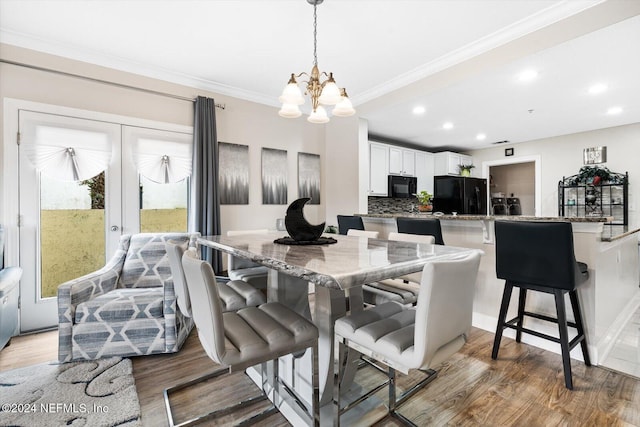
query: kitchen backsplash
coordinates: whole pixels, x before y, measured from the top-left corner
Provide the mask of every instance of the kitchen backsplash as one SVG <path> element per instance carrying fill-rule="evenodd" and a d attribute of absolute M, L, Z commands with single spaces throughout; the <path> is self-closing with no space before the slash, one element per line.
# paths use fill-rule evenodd
<path fill-rule="evenodd" d="M 368 197 L 368 214 L 378 214 L 404 212 L 412 212 L 417 211 L 418 200 L 414 198 L 399 198 L 377 197 Z"/>

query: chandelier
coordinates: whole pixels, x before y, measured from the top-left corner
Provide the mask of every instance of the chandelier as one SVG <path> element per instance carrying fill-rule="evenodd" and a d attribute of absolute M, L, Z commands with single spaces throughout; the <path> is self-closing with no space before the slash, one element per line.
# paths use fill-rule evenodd
<path fill-rule="evenodd" d="M 345 117 L 353 115 L 355 111 L 344 88 L 338 88 L 332 73 L 320 72 L 317 63 L 317 17 L 316 8 L 324 0 L 307 0 L 314 8 L 314 26 L 313 30 L 314 46 L 314 63 L 310 74 L 304 72 L 297 74 L 293 73 L 278 100 L 283 104 L 278 114 L 282 117 L 289 118 L 297 118 L 302 114 L 299 108 L 305 102 L 296 78 L 306 76 L 310 79 L 302 82 L 306 84 L 305 95 L 311 96 L 312 111 L 307 120 L 312 123 L 326 123 L 330 120 L 323 105 L 334 106 L 331 115 Z M 326 77 L 325 81 L 321 81 L 322 77 Z"/>

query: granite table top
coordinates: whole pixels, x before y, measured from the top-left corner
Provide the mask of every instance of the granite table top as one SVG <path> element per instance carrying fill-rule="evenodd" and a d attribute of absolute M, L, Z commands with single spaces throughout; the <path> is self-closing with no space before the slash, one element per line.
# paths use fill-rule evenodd
<path fill-rule="evenodd" d="M 344 290 L 367 283 L 395 277 L 419 271 L 429 262 L 438 259 L 448 259 L 466 255 L 479 250 L 437 245 L 420 244 L 409 242 L 400 242 L 341 235 L 324 235 L 334 237 L 338 242 L 334 244 L 309 246 L 275 244 L 274 240 L 285 236 L 285 232 L 271 232 L 267 233 L 232 236 L 206 236 L 198 238 L 198 243 L 257 263 L 286 274 L 303 279 L 324 287 Z"/>

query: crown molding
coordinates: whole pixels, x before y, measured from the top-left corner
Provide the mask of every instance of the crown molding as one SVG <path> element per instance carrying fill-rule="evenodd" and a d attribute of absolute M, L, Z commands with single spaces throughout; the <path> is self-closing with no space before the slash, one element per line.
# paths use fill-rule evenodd
<path fill-rule="evenodd" d="M 382 96 L 467 60 L 492 50 L 509 42 L 567 18 L 606 1 L 607 0 L 595 0 L 584 2 L 566 0 L 560 3 L 549 7 L 535 14 L 522 19 L 506 27 L 440 57 L 435 60 L 415 68 L 390 80 L 352 97 L 354 107 Z"/>
<path fill-rule="evenodd" d="M 145 64 L 118 57 L 102 54 L 75 46 L 51 42 L 38 37 L 6 29 L 0 29 L 0 42 L 6 44 L 58 56 L 65 58 L 126 72 L 215 93 L 261 104 L 278 107 L 278 100 L 261 93 L 250 91 L 194 76 L 158 67 L 151 67 Z"/>

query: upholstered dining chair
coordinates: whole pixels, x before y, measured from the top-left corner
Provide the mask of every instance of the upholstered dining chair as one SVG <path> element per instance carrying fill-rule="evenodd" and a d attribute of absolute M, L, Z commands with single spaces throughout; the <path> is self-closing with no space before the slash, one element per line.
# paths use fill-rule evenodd
<path fill-rule="evenodd" d="M 379 232 L 377 231 L 369 231 L 354 229 L 349 229 L 347 232 L 347 236 L 365 237 L 373 239 L 377 239 L 379 236 Z"/>
<path fill-rule="evenodd" d="M 356 216 L 341 215 L 337 215 L 338 229 L 339 234 L 343 235 L 347 234 L 348 230 L 352 229 L 361 230 L 365 230 L 363 222 L 362 217 Z"/>
<path fill-rule="evenodd" d="M 182 260 L 187 286 L 191 299 L 191 308 L 200 341 L 207 355 L 222 368 L 211 374 L 210 378 L 242 371 L 252 366 L 275 360 L 272 368 L 270 381 L 278 396 L 281 388 L 290 393 L 286 387 L 280 387 L 278 377 L 278 357 L 312 348 L 312 397 L 311 408 L 306 408 L 311 424 L 319 426 L 319 398 L 317 350 L 318 330 L 310 321 L 277 302 L 270 302 L 257 307 L 247 307 L 234 312 L 224 312 L 215 277 L 210 264 L 199 259 L 194 251 L 185 251 Z M 227 414 L 264 398 L 264 389 L 260 395 L 229 407 L 202 415 L 180 424 L 182 426 L 195 424 L 222 414 Z M 249 418 L 238 425 L 251 425 L 275 412 L 276 408 L 272 407 Z M 174 391 L 186 388 L 202 379 L 198 379 L 170 389 Z M 174 426 L 170 408 L 167 404 L 170 424 Z M 298 402 L 302 404 L 302 400 L 296 396 Z"/>
<path fill-rule="evenodd" d="M 397 278 L 384 280 L 363 285 L 363 297 L 365 304 L 372 305 L 376 305 L 391 301 L 395 301 L 405 305 L 416 303 L 422 276 L 422 272 L 418 272 L 402 276 Z M 431 245 L 434 244 L 435 237 L 431 235 L 423 235 L 403 233 L 389 232 L 387 239 L 391 241 L 400 241 Z"/>
<path fill-rule="evenodd" d="M 178 233 L 141 233 L 121 236 L 117 251 L 102 269 L 62 284 L 58 288 L 59 345 L 58 356 L 60 362 L 84 359 L 90 360 L 113 356 L 132 356 L 178 352 L 193 326 L 192 320 L 186 317 L 177 309 L 175 292 L 165 244 L 169 239 L 185 243 L 198 234 Z"/>
<path fill-rule="evenodd" d="M 336 358 L 334 381 L 334 425 L 340 426 L 340 416 L 386 385 L 389 392 L 389 414 L 409 425 L 415 425 L 396 410 L 419 390 L 435 379 L 437 372 L 433 369 L 460 350 L 468 339 L 472 320 L 474 288 L 480 261 L 480 251 L 474 251 L 468 254 L 451 259 L 435 261 L 426 264 L 423 270 L 421 286 L 416 307 L 407 307 L 395 302 L 388 302 L 369 309 L 340 318 L 335 322 Z M 374 360 L 388 368 L 388 380 L 345 407 L 340 406 L 340 380 L 345 360 L 345 347 L 351 348 Z M 396 370 L 406 374 L 411 370 L 418 370 L 427 373 L 427 377 L 396 399 L 395 374 Z"/>
<path fill-rule="evenodd" d="M 182 258 L 186 250 L 193 251 L 196 258 L 197 254 L 196 248 L 192 245 L 188 246 L 187 242 L 168 241 L 166 244 L 166 249 L 169 259 L 177 302 L 180 312 L 187 318 L 192 318 L 191 301 L 189 290 L 186 284 L 184 269 L 182 265 Z M 221 302 L 222 312 L 234 311 L 249 306 L 258 306 L 266 302 L 262 293 L 243 281 L 235 280 L 223 283 L 216 281 L 217 289 Z M 174 390 L 183 388 L 183 384 L 179 384 L 163 390 L 163 396 L 168 417 L 171 425 L 174 425 L 169 398 L 169 394 Z M 208 373 L 198 378 L 189 380 L 189 385 L 193 385 L 197 383 L 206 381 L 212 377 L 212 374 Z M 184 424 L 177 424 L 180 426 Z"/>
<path fill-rule="evenodd" d="M 255 288 L 264 290 L 266 293 L 268 277 L 268 268 L 243 258 L 233 256 L 229 253 L 228 258 L 228 267 L 227 265 L 228 276 L 230 280 L 241 280 L 246 282 Z M 256 229 L 254 230 L 231 230 L 227 232 L 227 236 L 235 236 L 258 233 L 263 234 L 269 231 L 266 229 Z"/>
<path fill-rule="evenodd" d="M 233 311 L 250 306 L 258 306 L 266 302 L 264 295 L 246 282 L 239 280 L 233 280 L 222 283 L 217 281 L 218 290 L 221 300 L 223 312 Z M 186 250 L 196 250 L 194 246 L 188 247 L 186 242 L 182 243 L 173 241 L 166 242 L 166 249 L 169 259 L 178 306 L 183 315 L 189 318 L 192 318 L 190 295 L 185 281 L 182 260 L 183 255 Z"/>
<path fill-rule="evenodd" d="M 398 217 L 396 220 L 398 233 L 403 233 L 421 235 L 432 235 L 435 239 L 435 244 L 441 245 L 445 245 L 443 238 L 440 220 L 437 218 L 414 218 Z"/>

